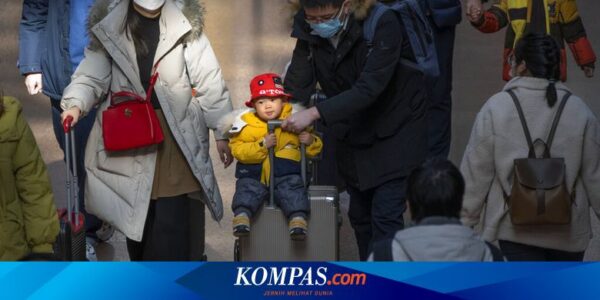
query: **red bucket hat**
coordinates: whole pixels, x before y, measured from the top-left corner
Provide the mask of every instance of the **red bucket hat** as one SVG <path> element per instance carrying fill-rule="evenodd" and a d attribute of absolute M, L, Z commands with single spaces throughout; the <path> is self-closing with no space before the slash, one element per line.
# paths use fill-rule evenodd
<path fill-rule="evenodd" d="M 253 107 L 253 101 L 259 98 L 264 97 L 283 97 L 288 99 L 292 97 L 290 94 L 286 94 L 284 90 L 282 81 L 281 77 L 277 74 L 273 73 L 265 73 L 267 74 L 262 74 L 255 77 L 250 81 L 251 99 L 244 104 L 249 107 Z"/>

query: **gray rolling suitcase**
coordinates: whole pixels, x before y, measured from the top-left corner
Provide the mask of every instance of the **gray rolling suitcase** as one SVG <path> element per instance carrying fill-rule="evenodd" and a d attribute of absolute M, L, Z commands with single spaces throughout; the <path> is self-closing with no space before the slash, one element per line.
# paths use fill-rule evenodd
<path fill-rule="evenodd" d="M 234 248 L 234 260 L 239 261 L 332 261 L 339 260 L 339 231 L 341 223 L 341 216 L 339 208 L 339 194 L 335 186 L 308 186 L 308 192 L 311 208 L 311 212 L 308 221 L 308 233 L 304 241 L 293 241 L 290 237 L 288 229 L 288 222 L 282 211 L 275 206 L 271 187 L 270 200 L 254 217 L 251 223 L 252 229 L 249 235 L 236 240 Z M 302 174 L 306 186 L 306 165 L 305 150 L 303 146 L 302 151 Z M 269 121 L 268 126 L 270 132 L 281 125 L 281 121 Z M 269 161 L 274 161 L 274 155 L 272 147 L 269 153 Z M 271 178 L 270 182 L 273 182 L 273 164 L 271 164 Z"/>

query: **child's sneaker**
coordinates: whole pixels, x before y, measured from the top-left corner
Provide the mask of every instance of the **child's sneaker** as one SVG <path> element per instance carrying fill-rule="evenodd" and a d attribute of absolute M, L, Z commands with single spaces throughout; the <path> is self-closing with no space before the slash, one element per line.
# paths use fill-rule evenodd
<path fill-rule="evenodd" d="M 293 217 L 289 222 L 289 230 L 291 239 L 297 241 L 301 241 L 305 240 L 307 232 L 308 227 L 307 222 L 304 217 Z"/>
<path fill-rule="evenodd" d="M 249 234 L 250 230 L 250 222 L 249 217 L 244 213 L 243 213 L 236 215 L 233 219 L 233 235 L 237 237 L 247 236 Z"/>

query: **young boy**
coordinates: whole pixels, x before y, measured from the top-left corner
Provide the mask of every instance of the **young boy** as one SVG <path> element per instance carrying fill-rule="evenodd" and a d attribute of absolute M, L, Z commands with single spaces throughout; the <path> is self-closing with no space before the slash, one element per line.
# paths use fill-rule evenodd
<path fill-rule="evenodd" d="M 286 101 L 292 97 L 284 92 L 281 78 L 276 74 L 269 73 L 256 76 L 250 83 L 251 98 L 245 105 L 253 109 L 238 112 L 230 130 L 230 146 L 233 155 L 238 161 L 236 169 L 236 191 L 233 199 L 232 208 L 235 216 L 233 220 L 233 232 L 235 236 L 243 236 L 248 234 L 250 230 L 250 220 L 260 208 L 269 195 L 270 163 L 268 159 L 269 149 L 274 148 L 275 156 L 274 170 L 275 174 L 275 201 L 288 219 L 290 235 L 293 240 L 304 240 L 307 233 L 307 219 L 310 209 L 307 192 L 302 181 L 300 163 L 301 156 L 300 143 L 306 145 L 306 153 L 309 158 L 320 153 L 323 145 L 320 138 L 305 131 L 297 135 L 277 128 L 273 134 L 268 133 L 267 124 L 268 120 L 285 119 L 293 113 L 292 105 Z"/>
<path fill-rule="evenodd" d="M 584 26 L 578 12 L 576 0 L 496 0 L 496 4 L 486 11 L 482 12 L 481 0 L 469 0 L 469 9 L 467 15 L 473 26 L 483 33 L 495 33 L 508 25 L 504 53 L 503 79 L 507 81 L 511 79 L 509 72 L 511 68 L 509 59 L 519 38 L 528 33 L 541 33 L 551 35 L 561 46 L 561 60 L 560 65 L 561 81 L 566 81 L 567 77 L 565 40 L 571 50 L 576 61 L 588 78 L 593 77 L 595 66 L 596 56 L 587 37 Z"/>
<path fill-rule="evenodd" d="M 465 187 L 464 179 L 457 167 L 448 160 L 434 157 L 412 171 L 408 178 L 407 187 L 407 196 L 411 215 L 414 221 L 414 226 L 398 231 L 392 239 L 380 241 L 374 244 L 373 251 L 369 259 L 371 261 L 503 261 L 504 259 L 499 249 L 493 245 L 485 242 L 481 237 L 470 228 L 461 224 L 459 219 L 462 206 Z"/>

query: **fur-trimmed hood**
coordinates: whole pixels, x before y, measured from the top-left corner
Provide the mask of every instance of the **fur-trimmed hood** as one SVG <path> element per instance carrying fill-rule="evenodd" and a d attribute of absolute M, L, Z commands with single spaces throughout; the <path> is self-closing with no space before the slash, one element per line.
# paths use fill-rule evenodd
<path fill-rule="evenodd" d="M 242 118 L 243 115 L 250 112 L 254 113 L 256 109 L 244 107 L 235 110 L 227 114 L 220 119 L 217 127 L 220 132 L 227 132 L 230 136 L 239 133 L 247 124 Z M 295 103 L 291 103 L 292 107 L 292 113 L 302 111 L 306 109 L 305 107 L 299 104 Z"/>
<path fill-rule="evenodd" d="M 191 32 L 185 37 L 186 42 L 199 39 L 203 32 L 206 9 L 203 3 L 198 0 L 166 0 L 168 1 L 172 1 L 181 11 L 188 20 L 192 28 Z M 121 2 L 130 0 L 96 0 L 89 13 L 87 27 L 90 39 L 90 48 L 94 50 L 103 48 L 101 43 L 93 33 L 92 28 L 98 24 L 112 12 Z"/>
<path fill-rule="evenodd" d="M 354 14 L 355 18 L 359 20 L 363 20 L 366 19 L 372 6 L 378 1 L 376 0 L 351 0 L 351 10 Z M 300 0 L 288 0 L 289 8 L 292 14 L 292 17 L 301 9 Z"/>

